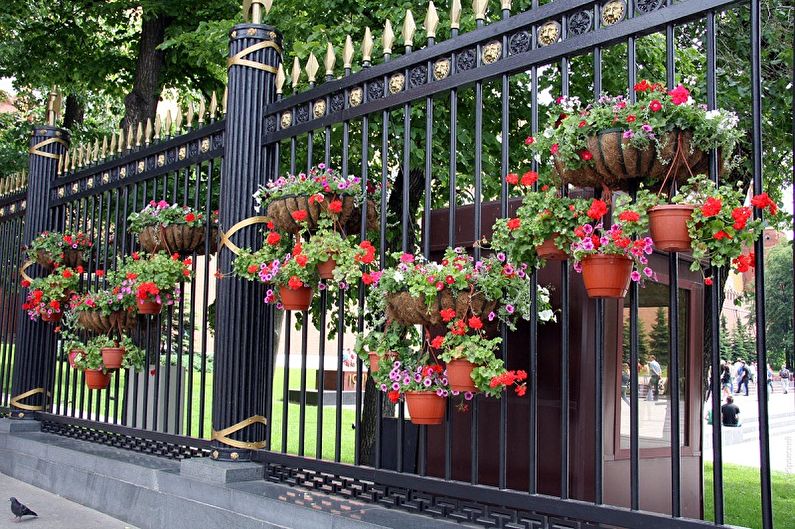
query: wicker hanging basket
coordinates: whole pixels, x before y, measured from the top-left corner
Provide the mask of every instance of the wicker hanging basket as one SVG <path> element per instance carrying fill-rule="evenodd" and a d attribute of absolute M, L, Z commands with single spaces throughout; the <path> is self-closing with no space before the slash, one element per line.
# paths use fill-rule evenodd
<path fill-rule="evenodd" d="M 393 293 L 387 296 L 387 317 L 404 325 L 414 325 L 435 326 L 444 324 L 440 314 L 440 310 L 449 309 L 455 310 L 456 318 L 466 318 L 469 314 L 482 317 L 497 308 L 497 301 L 487 301 L 481 293 L 472 293 L 468 291 L 454 293 L 446 287 L 437 294 L 436 299 L 429 308 L 423 296 L 414 297 L 408 292 Z"/>
<path fill-rule="evenodd" d="M 188 254 L 195 251 L 199 255 L 203 255 L 205 251 L 206 232 L 204 227 L 191 227 L 180 223 L 180 225 L 158 226 L 147 226 L 139 233 L 138 237 L 142 249 L 148 253 L 160 252 Z M 210 254 L 215 253 L 217 249 L 218 232 L 216 228 L 210 228 Z"/>
<path fill-rule="evenodd" d="M 324 201 L 314 201 L 310 204 L 308 195 L 292 196 L 286 196 L 269 203 L 266 212 L 267 217 L 273 222 L 275 229 L 294 234 L 299 233 L 305 224 L 310 230 L 316 229 L 319 218 L 328 206 L 329 202 L 337 198 L 342 201 L 342 210 L 338 215 L 338 223 L 344 226 L 351 218 L 355 208 L 354 199 L 352 195 L 344 195 L 326 194 Z M 300 223 L 293 219 L 292 214 L 301 210 L 306 211 L 308 215 L 306 221 Z"/>
<path fill-rule="evenodd" d="M 131 330 L 136 326 L 137 320 L 134 314 L 127 311 L 118 311 L 107 315 L 103 315 L 100 310 L 82 311 L 78 317 L 78 325 L 86 330 L 99 334 L 107 334 L 112 330 L 117 329 L 123 332 Z"/>
<path fill-rule="evenodd" d="M 629 145 L 629 140 L 623 137 L 623 129 L 608 129 L 588 138 L 588 149 L 593 156 L 593 166 L 588 166 L 578 169 L 569 169 L 558 159 L 553 159 L 556 171 L 563 182 L 572 184 L 578 187 L 599 187 L 604 185 L 613 190 L 628 190 L 635 179 L 659 181 L 666 177 L 679 148 L 686 164 L 680 163 L 669 177 L 678 181 L 687 179 L 692 174 L 706 171 L 708 162 L 708 154 L 698 149 L 694 149 L 691 144 L 692 134 L 687 131 L 676 130 L 664 134 L 662 141 L 664 147 L 658 152 L 655 146 L 651 145 L 644 149 L 638 149 Z"/>
<path fill-rule="evenodd" d="M 366 222 L 366 231 L 378 231 L 380 218 L 378 211 L 378 205 L 375 201 L 367 199 Z M 361 207 L 356 206 L 353 211 L 345 226 L 345 233 L 349 235 L 353 234 L 354 235 L 360 234 L 362 225 L 361 218 Z"/>

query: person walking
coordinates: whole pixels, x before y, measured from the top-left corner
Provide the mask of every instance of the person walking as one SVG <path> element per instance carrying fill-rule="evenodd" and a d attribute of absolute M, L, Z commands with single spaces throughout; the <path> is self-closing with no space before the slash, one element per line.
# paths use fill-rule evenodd
<path fill-rule="evenodd" d="M 780 380 L 780 384 L 784 394 L 788 394 L 789 383 L 792 373 L 787 369 L 786 365 L 782 365 L 779 374 Z"/>
<path fill-rule="evenodd" d="M 650 355 L 648 365 L 650 377 L 648 392 L 646 398 L 647 401 L 658 400 L 659 396 L 659 383 L 661 376 L 661 367 L 654 355 Z"/>
<path fill-rule="evenodd" d="M 741 363 L 737 376 L 738 380 L 737 384 L 737 388 L 734 394 L 740 394 L 741 389 L 745 386 L 745 391 L 744 395 L 747 396 L 749 395 L 749 390 L 748 386 L 750 375 L 749 369 L 747 365 L 743 360 Z"/>
<path fill-rule="evenodd" d="M 739 407 L 735 404 L 732 396 L 726 396 L 726 402 L 721 407 L 721 417 L 722 425 L 728 427 L 739 427 L 740 425 L 739 417 L 740 411 Z"/>
<path fill-rule="evenodd" d="M 731 368 L 728 362 L 725 362 L 721 367 L 721 377 L 720 379 L 723 397 L 729 396 L 731 394 L 732 386 Z"/>
<path fill-rule="evenodd" d="M 628 363 L 623 363 L 622 369 L 621 384 L 621 399 L 628 405 L 632 405 L 628 397 L 630 390 L 630 367 Z"/>
<path fill-rule="evenodd" d="M 766 366 L 766 381 L 770 394 L 774 393 L 773 378 L 773 371 L 769 363 Z"/>

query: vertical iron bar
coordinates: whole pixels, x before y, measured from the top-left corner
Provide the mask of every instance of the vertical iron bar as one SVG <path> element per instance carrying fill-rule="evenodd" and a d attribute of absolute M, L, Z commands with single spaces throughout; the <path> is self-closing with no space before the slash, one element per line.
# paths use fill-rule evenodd
<path fill-rule="evenodd" d="M 537 367 L 538 363 L 538 339 L 537 292 L 538 280 L 536 267 L 532 267 L 531 278 L 531 310 L 530 329 L 529 362 L 528 432 L 528 492 L 534 495 L 537 491 L 537 479 L 538 405 L 538 389 L 537 385 L 538 377 Z M 538 134 L 538 73 L 537 68 L 534 64 L 531 68 L 531 102 L 530 135 L 534 137 Z M 533 25 L 530 29 L 531 39 L 531 49 L 535 50 L 537 46 L 537 26 Z M 533 158 L 531 162 L 531 169 L 538 172 L 538 162 Z M 531 9 L 538 9 L 538 0 L 532 0 Z M 536 183 L 534 189 L 538 188 Z"/>
<path fill-rule="evenodd" d="M 561 327 L 561 370 L 560 375 L 561 387 L 560 391 L 561 399 L 561 437 L 560 441 L 561 463 L 560 469 L 561 479 L 560 498 L 569 499 L 570 454 L 569 450 L 570 401 L 569 378 L 570 351 L 569 332 L 570 325 L 569 304 L 569 286 L 570 280 L 568 262 L 564 261 L 560 264 L 561 274 L 561 298 L 562 302 Z M 569 95 L 569 66 L 568 59 L 564 58 L 560 61 L 561 79 L 561 93 L 564 97 Z M 567 33 L 567 17 L 563 16 L 561 27 L 561 38 L 565 40 Z M 568 194 L 568 189 L 561 189 L 564 195 Z"/>

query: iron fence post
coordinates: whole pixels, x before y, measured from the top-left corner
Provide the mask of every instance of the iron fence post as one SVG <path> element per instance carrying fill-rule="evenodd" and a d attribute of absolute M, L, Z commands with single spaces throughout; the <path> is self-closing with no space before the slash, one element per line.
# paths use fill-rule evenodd
<path fill-rule="evenodd" d="M 271 307 L 264 304 L 265 286 L 228 276 L 217 284 L 217 322 L 212 419 L 214 448 L 211 455 L 215 459 L 240 461 L 250 459 L 251 450 L 264 448 L 267 408 L 266 397 L 269 393 L 266 389 L 272 380 L 270 359 L 273 342 L 267 323 L 272 316 Z M 236 25 L 231 31 L 228 78 L 228 102 L 225 137 L 226 148 L 220 184 L 220 226 L 239 248 L 255 248 L 259 245 L 261 222 L 236 229 L 236 225 L 253 216 L 252 195 L 275 169 L 275 154 L 272 145 L 263 149 L 265 109 L 276 99 L 275 77 L 281 58 L 282 36 L 272 27 L 262 24 L 254 16 L 254 22 Z M 219 271 L 230 272 L 234 258 L 235 246 L 221 244 L 219 251 Z"/>
<path fill-rule="evenodd" d="M 34 412 L 47 410 L 51 402 L 48 397 L 52 389 L 56 341 L 52 326 L 42 321 L 31 321 L 24 312 L 20 315 L 15 345 L 10 406 L 12 416 L 19 419 L 34 419 Z M 51 182 L 56 178 L 59 164 L 68 147 L 69 132 L 55 126 L 52 118 L 49 125 L 38 125 L 33 127 L 29 145 L 29 171 L 22 243 L 27 246 L 40 233 L 49 229 L 50 213 L 49 202 Z M 31 278 L 47 274 L 38 265 L 23 258 L 19 276 L 21 280 L 24 273 Z M 22 290 L 22 300 L 27 294 L 27 289 Z"/>

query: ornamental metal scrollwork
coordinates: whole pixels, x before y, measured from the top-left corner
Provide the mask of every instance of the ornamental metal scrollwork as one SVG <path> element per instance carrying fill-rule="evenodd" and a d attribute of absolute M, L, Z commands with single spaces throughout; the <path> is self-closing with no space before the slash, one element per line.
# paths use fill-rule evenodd
<path fill-rule="evenodd" d="M 383 80 L 377 80 L 368 85 L 368 100 L 374 100 L 382 98 L 384 95 L 384 84 Z"/>
<path fill-rule="evenodd" d="M 292 123 L 292 114 L 290 111 L 286 111 L 282 113 L 280 121 L 280 125 L 282 129 L 285 129 L 290 127 Z"/>
<path fill-rule="evenodd" d="M 266 118 L 265 123 L 265 128 L 268 133 L 272 133 L 276 131 L 276 117 L 272 115 Z"/>
<path fill-rule="evenodd" d="M 349 93 L 349 104 L 351 107 L 355 107 L 359 106 L 362 102 L 363 96 L 363 92 L 361 87 L 354 87 Z"/>
<path fill-rule="evenodd" d="M 664 7 L 666 4 L 665 0 L 635 0 L 636 10 L 644 14 L 647 14 L 660 9 Z"/>
<path fill-rule="evenodd" d="M 509 53 L 512 55 L 526 52 L 530 50 L 531 46 L 531 38 L 529 32 L 525 31 L 521 31 L 512 35 L 509 40 Z"/>
<path fill-rule="evenodd" d="M 401 73 L 397 73 L 392 75 L 389 81 L 389 90 L 391 94 L 396 94 L 402 91 L 405 85 L 405 76 Z"/>
<path fill-rule="evenodd" d="M 297 123 L 306 123 L 309 119 L 309 109 L 307 105 L 300 105 L 296 110 L 296 119 Z"/>
<path fill-rule="evenodd" d="M 437 60 L 434 64 L 434 68 L 433 70 L 435 80 L 441 80 L 447 77 L 450 73 L 451 63 L 450 59 L 444 58 Z"/>
<path fill-rule="evenodd" d="M 483 64 L 491 64 L 495 62 L 501 58 L 502 52 L 502 44 L 498 41 L 491 41 L 484 46 L 482 51 L 482 55 L 481 59 Z"/>
<path fill-rule="evenodd" d="M 344 93 L 336 93 L 330 97 L 329 113 L 335 113 L 341 111 L 344 107 Z"/>
<path fill-rule="evenodd" d="M 324 99 L 317 99 L 313 104 L 313 114 L 315 118 L 320 118 L 324 116 L 326 112 L 326 103 Z"/>
<path fill-rule="evenodd" d="M 457 71 L 464 71 L 469 70 L 475 67 L 476 63 L 476 53 L 475 49 L 468 49 L 463 51 L 457 56 L 456 61 Z"/>
<path fill-rule="evenodd" d="M 409 78 L 410 80 L 410 85 L 412 88 L 426 84 L 427 80 L 428 71 L 426 65 L 418 65 L 411 70 Z"/>
<path fill-rule="evenodd" d="M 601 19 L 603 26 L 609 26 L 617 23 L 624 19 L 626 12 L 626 3 L 622 0 L 611 0 L 601 5 Z"/>
<path fill-rule="evenodd" d="M 593 17 L 593 13 L 590 11 L 585 10 L 574 13 L 568 18 L 568 31 L 571 35 L 576 36 L 584 34 L 590 31 L 592 27 Z"/>
<path fill-rule="evenodd" d="M 548 21 L 539 28 L 538 35 L 538 41 L 540 46 L 548 46 L 555 43 L 559 40 L 561 32 L 561 25 L 556 21 Z"/>
<path fill-rule="evenodd" d="M 214 150 L 223 147 L 224 137 L 223 132 L 220 132 L 212 136 L 212 147 Z"/>

